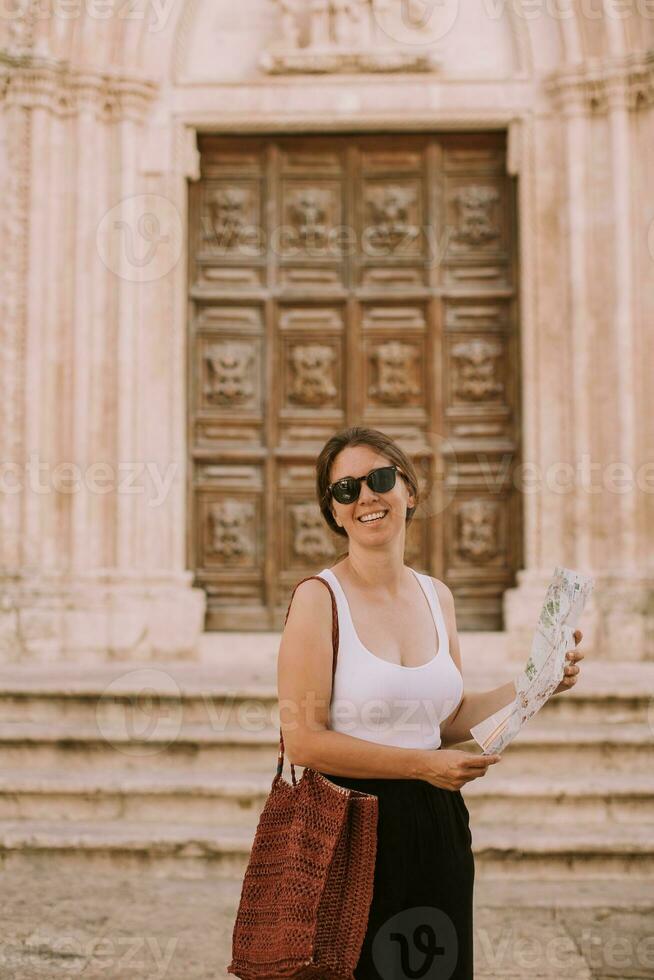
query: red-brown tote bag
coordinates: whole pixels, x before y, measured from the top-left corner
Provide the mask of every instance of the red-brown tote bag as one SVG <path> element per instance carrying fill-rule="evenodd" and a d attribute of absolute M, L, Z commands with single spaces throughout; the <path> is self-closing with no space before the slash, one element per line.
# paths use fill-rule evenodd
<path fill-rule="evenodd" d="M 291 762 L 292 784 L 283 779 L 284 745 L 281 727 L 277 771 L 259 820 L 243 883 L 232 939 L 232 960 L 226 971 L 243 980 L 354 980 L 353 970 L 357 965 L 367 926 L 373 889 L 377 839 L 378 797 L 336 785 L 315 770 L 307 766 L 298 781 Z M 330 585 L 318 576 L 309 576 L 296 584 L 286 615 L 286 622 L 296 587 L 310 578 L 318 578 L 329 589 L 332 602 L 333 679 L 336 668 L 338 649 L 338 621 L 336 601 Z"/>

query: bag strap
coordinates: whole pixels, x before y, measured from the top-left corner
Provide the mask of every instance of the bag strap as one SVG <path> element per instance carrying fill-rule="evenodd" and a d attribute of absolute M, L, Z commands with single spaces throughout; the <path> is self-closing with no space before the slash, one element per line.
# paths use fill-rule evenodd
<path fill-rule="evenodd" d="M 332 609 L 332 649 L 333 653 L 332 668 L 332 686 L 334 679 L 337 663 L 339 640 L 339 630 L 336 599 L 333 590 L 327 581 L 323 578 L 317 575 L 311 575 L 299 581 L 294 587 L 286 614 L 284 624 L 285 625 L 288 618 L 293 597 L 297 588 L 303 582 L 314 578 L 322 582 L 328 589 L 331 597 Z M 280 724 L 280 737 L 277 769 L 274 781 L 278 779 L 282 773 L 284 760 L 284 744 L 281 726 Z M 295 765 L 291 762 L 292 785 L 296 785 Z"/>

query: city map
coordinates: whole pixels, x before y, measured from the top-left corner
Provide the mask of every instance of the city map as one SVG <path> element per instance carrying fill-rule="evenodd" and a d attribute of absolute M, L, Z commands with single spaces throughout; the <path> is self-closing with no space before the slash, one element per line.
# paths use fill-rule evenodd
<path fill-rule="evenodd" d="M 563 679 L 566 653 L 575 647 L 574 635 L 585 604 L 593 589 L 594 581 L 591 577 L 572 570 L 557 566 L 548 588 L 526 665 L 515 679 L 516 697 L 513 701 L 471 729 L 471 734 L 486 754 L 500 753 L 516 736 L 522 727 L 545 703 Z"/>

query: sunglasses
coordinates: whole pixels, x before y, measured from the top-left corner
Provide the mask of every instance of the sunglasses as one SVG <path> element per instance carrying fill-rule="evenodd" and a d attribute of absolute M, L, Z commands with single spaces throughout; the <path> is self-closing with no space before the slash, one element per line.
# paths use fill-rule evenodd
<path fill-rule="evenodd" d="M 362 483 L 364 479 L 370 489 L 377 493 L 389 492 L 395 485 L 397 471 L 402 475 L 395 464 L 374 469 L 366 475 L 359 477 L 345 477 L 327 486 L 327 492 L 331 494 L 338 503 L 349 504 L 355 502 L 359 497 Z"/>

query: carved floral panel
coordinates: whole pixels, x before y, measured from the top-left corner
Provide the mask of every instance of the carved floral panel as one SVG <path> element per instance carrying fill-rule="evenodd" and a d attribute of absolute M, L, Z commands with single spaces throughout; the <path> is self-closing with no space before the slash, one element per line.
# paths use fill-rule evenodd
<path fill-rule="evenodd" d="M 202 406 L 207 409 L 254 409 L 258 406 L 259 350 L 258 343 L 250 340 L 239 341 L 234 338 L 205 340 L 202 346 Z"/>
<path fill-rule="evenodd" d="M 471 257 L 502 254 L 506 246 L 506 206 L 504 195 L 497 179 L 492 178 L 487 180 L 469 183 L 454 181 L 449 183 L 447 191 L 446 232 L 448 256 L 458 255 Z"/>
<path fill-rule="evenodd" d="M 225 498 L 208 502 L 205 512 L 205 518 L 202 533 L 203 551 L 207 565 L 217 564 L 224 566 L 252 566 L 256 555 L 256 509 L 254 501 L 240 498 Z"/>
<path fill-rule="evenodd" d="M 287 258 L 337 258 L 341 252 L 341 241 L 338 231 L 342 221 L 341 184 L 335 181 L 318 182 L 298 180 L 285 180 L 283 186 L 283 228 L 279 238 L 280 254 Z"/>
<path fill-rule="evenodd" d="M 369 405 L 375 404 L 397 407 L 408 407 L 421 404 L 423 394 L 423 362 L 421 346 L 415 342 L 392 340 L 369 343 L 368 362 L 369 383 L 367 389 Z"/>
<path fill-rule="evenodd" d="M 254 256 L 261 252 L 264 239 L 261 211 L 260 186 L 258 181 L 243 181 L 226 180 L 208 182 L 204 189 L 199 222 L 201 251 L 225 255 Z"/>
<path fill-rule="evenodd" d="M 453 403 L 478 403 L 502 401 L 505 397 L 504 370 L 503 358 L 505 353 L 503 344 L 499 339 L 472 337 L 455 343 L 451 346 L 451 371 L 450 384 Z"/>
<path fill-rule="evenodd" d="M 368 181 L 365 186 L 364 195 L 364 226 L 362 238 L 362 248 L 366 255 L 371 258 L 403 256 L 420 254 L 422 249 L 421 227 L 422 205 L 420 184 L 418 180 L 398 180 L 389 182 Z"/>
<path fill-rule="evenodd" d="M 495 500 L 473 499 L 459 502 L 456 509 L 455 549 L 459 560 L 467 561 L 476 565 L 490 562 L 500 554 L 500 503 Z"/>

